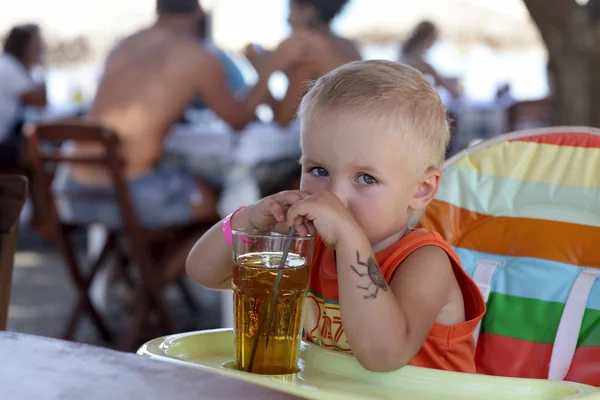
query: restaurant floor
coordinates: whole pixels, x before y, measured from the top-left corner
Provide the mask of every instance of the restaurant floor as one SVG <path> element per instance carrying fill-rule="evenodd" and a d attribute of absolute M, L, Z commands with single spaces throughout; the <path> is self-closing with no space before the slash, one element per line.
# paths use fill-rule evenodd
<path fill-rule="evenodd" d="M 28 229 L 25 224 L 20 228 L 18 249 L 15 258 L 12 293 L 9 313 L 8 330 L 13 331 L 51 337 L 60 337 L 75 301 L 75 291 L 71 284 L 66 267 L 55 245 L 43 241 Z M 167 299 L 179 332 L 185 331 L 218 328 L 220 323 L 219 296 L 214 292 L 204 290 L 191 282 L 187 282 L 201 309 L 199 314 L 194 315 L 180 298 L 176 290 L 167 291 Z M 114 293 L 108 297 L 108 307 L 103 313 L 113 326 L 123 326 L 127 315 L 121 306 L 118 296 Z M 75 339 L 80 342 L 104 345 L 89 322 L 85 317 Z M 85 236 L 76 239 L 77 248 L 83 251 L 85 247 Z"/>

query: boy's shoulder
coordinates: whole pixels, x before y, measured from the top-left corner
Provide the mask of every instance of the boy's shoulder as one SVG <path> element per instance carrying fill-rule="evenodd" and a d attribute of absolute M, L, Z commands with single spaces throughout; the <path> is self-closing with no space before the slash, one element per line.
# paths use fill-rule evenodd
<path fill-rule="evenodd" d="M 439 234 L 430 230 L 423 228 L 411 228 L 408 233 L 401 238 L 398 242 L 414 241 L 420 239 L 425 240 L 429 240 L 436 239 L 443 240 Z"/>
<path fill-rule="evenodd" d="M 412 252 L 423 246 L 430 246 L 432 245 L 441 247 L 445 249 L 449 249 L 453 251 L 449 243 L 444 240 L 441 235 L 436 232 L 421 228 L 414 229 L 410 229 L 410 231 L 390 247 L 383 251 L 398 251 L 402 249 Z"/>
<path fill-rule="evenodd" d="M 412 229 L 399 240 L 387 248 L 375 254 L 377 262 L 388 283 L 396 268 L 409 256 L 416 251 L 424 247 L 429 246 L 437 247 L 441 249 L 445 252 L 452 263 L 461 265 L 460 260 L 451 245 L 442 238 L 438 233 L 422 228 Z M 333 249 L 329 249 L 317 235 L 313 261 L 315 266 L 320 269 L 331 269 L 336 267 L 329 268 L 323 264 L 335 265 L 335 258 Z"/>
<path fill-rule="evenodd" d="M 405 259 L 416 251 L 427 246 L 432 246 L 442 249 L 447 255 L 451 262 L 460 265 L 460 261 L 452 246 L 441 237 L 438 233 L 421 228 L 417 229 L 413 229 L 399 240 L 388 248 L 376 254 L 377 261 L 384 275 L 389 282 L 395 270 Z"/>
<path fill-rule="evenodd" d="M 440 234 L 423 228 L 419 228 L 415 229 L 411 229 L 409 232 L 396 242 L 387 248 L 375 254 L 378 261 L 381 266 L 381 261 L 391 256 L 406 253 L 406 256 L 423 246 L 437 246 L 442 248 L 448 252 L 454 254 L 454 251 L 450 244 L 444 240 Z M 316 237 L 316 248 L 321 251 L 322 251 L 328 248 L 322 241 L 318 234 Z"/>

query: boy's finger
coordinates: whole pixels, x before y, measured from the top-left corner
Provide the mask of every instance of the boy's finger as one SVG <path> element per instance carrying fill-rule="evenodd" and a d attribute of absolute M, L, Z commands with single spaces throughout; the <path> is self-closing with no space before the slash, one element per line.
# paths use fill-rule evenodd
<path fill-rule="evenodd" d="M 289 234 L 289 228 L 286 223 L 277 223 L 272 229 L 273 232 L 276 232 L 280 234 L 285 235 Z"/>
<path fill-rule="evenodd" d="M 269 200 L 266 205 L 266 208 L 267 212 L 271 214 L 277 221 L 281 222 L 285 222 L 286 218 L 286 216 L 281 204 L 273 199 L 269 199 Z"/>
<path fill-rule="evenodd" d="M 311 232 L 311 228 L 310 228 L 312 224 L 311 222 L 306 222 L 303 224 L 306 230 L 306 236 L 310 235 L 314 235 L 315 234 Z"/>
<path fill-rule="evenodd" d="M 297 211 L 298 209 L 297 203 L 293 205 L 287 210 L 286 217 L 286 221 L 289 227 L 296 226 L 297 219 L 299 219 L 299 215 Z"/>
<path fill-rule="evenodd" d="M 295 224 L 296 230 L 299 235 L 303 237 L 307 235 L 308 234 L 308 230 L 304 223 L 303 222 L 303 218 L 297 218 Z"/>
<path fill-rule="evenodd" d="M 308 221 L 312 221 L 314 218 L 311 213 L 310 208 L 310 204 L 305 201 L 301 201 L 296 203 L 289 208 L 287 212 L 286 219 L 289 227 L 296 225 L 298 219 L 302 217 Z"/>
<path fill-rule="evenodd" d="M 316 235 L 317 231 L 314 225 L 310 220 L 308 223 L 306 223 L 308 230 L 310 235 Z"/>
<path fill-rule="evenodd" d="M 306 236 L 310 234 L 309 224 L 311 224 L 311 223 L 308 219 L 304 218 L 302 218 L 302 223 L 303 229 L 305 232 L 304 236 Z"/>
<path fill-rule="evenodd" d="M 277 200 L 279 202 L 285 205 L 292 205 L 308 197 L 309 196 L 307 193 L 298 191 L 285 191 L 287 192 L 282 192 L 274 196 Z"/>

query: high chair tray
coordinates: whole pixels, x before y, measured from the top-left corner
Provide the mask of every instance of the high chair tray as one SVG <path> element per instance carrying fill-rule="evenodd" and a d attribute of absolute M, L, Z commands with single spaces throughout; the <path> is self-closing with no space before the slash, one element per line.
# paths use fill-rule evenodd
<path fill-rule="evenodd" d="M 234 351 L 232 329 L 215 330 L 184 333 L 158 338 L 147 343 L 138 350 L 139 355 L 207 370 L 310 399 L 338 399 L 342 400 L 377 399 L 428 400 L 435 399 L 458 400 L 557 399 L 571 399 L 600 400 L 600 391 L 590 386 L 575 383 L 466 374 L 407 366 L 396 371 L 383 373 L 370 372 L 363 369 L 354 357 L 325 349 L 307 342 L 301 343 L 300 362 L 301 372 L 291 375 L 265 376 L 238 371 L 231 368 Z"/>

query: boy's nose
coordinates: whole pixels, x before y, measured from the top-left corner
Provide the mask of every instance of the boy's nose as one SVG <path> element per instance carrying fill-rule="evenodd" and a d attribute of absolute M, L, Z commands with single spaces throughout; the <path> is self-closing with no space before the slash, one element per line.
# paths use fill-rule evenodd
<path fill-rule="evenodd" d="M 339 198 L 346 208 L 348 207 L 348 203 L 347 198 L 348 198 L 346 190 L 340 185 L 330 185 L 332 186 L 328 189 Z"/>

